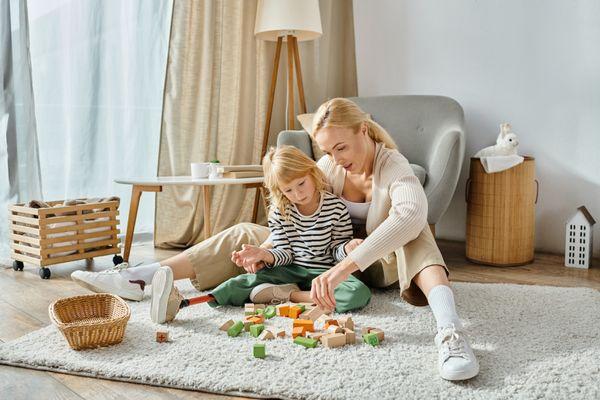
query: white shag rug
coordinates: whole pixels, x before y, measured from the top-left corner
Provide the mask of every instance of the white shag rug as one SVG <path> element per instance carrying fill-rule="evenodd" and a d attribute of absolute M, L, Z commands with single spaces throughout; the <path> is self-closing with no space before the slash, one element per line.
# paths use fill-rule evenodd
<path fill-rule="evenodd" d="M 168 327 L 172 342 L 164 344 L 155 343 L 155 331 L 160 327 L 149 320 L 149 299 L 139 303 L 130 302 L 132 313 L 122 344 L 110 347 L 77 352 L 70 349 L 65 340 L 54 326 L 46 327 L 0 346 L 0 363 L 156 385 L 236 395 L 290 399 L 412 399 L 435 398 L 505 399 L 509 398 L 600 399 L 600 292 L 592 289 L 494 284 L 454 283 L 454 288 L 459 312 L 472 338 L 473 347 L 480 363 L 480 375 L 469 381 L 455 383 L 442 380 L 437 373 L 437 351 L 433 344 L 434 320 L 429 307 L 414 307 L 402 301 L 395 291 L 376 291 L 370 304 L 359 312 L 350 314 L 359 328 L 364 325 L 383 328 L 386 339 L 380 346 L 374 348 L 363 343 L 336 349 L 306 349 L 293 343 L 289 337 L 265 342 L 268 356 L 265 360 L 252 358 L 252 345 L 259 340 L 246 333 L 236 339 L 217 329 L 226 320 L 243 318 L 243 308 L 226 307 L 213 309 L 204 304 L 185 308 Z M 267 321 L 268 325 L 291 329 L 291 319 L 276 317 Z M 187 296 L 197 295 L 190 284 L 178 284 Z"/>

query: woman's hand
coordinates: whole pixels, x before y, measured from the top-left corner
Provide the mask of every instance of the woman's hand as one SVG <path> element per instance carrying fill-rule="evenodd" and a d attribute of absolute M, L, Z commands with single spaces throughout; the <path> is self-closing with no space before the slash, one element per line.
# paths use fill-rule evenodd
<path fill-rule="evenodd" d="M 348 278 L 352 272 L 358 270 L 358 266 L 350 259 L 347 258 L 335 266 L 320 275 L 312 281 L 311 294 L 311 298 L 313 302 L 325 309 L 329 309 L 334 310 L 336 304 L 334 295 L 334 291 L 337 286 Z"/>
<path fill-rule="evenodd" d="M 353 239 L 346 243 L 344 247 L 346 254 L 348 254 L 354 250 L 359 245 L 365 240 L 362 239 Z"/>

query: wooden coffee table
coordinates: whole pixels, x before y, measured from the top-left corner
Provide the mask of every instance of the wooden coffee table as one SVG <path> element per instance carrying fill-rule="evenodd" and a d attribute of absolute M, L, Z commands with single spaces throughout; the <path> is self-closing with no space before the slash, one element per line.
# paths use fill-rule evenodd
<path fill-rule="evenodd" d="M 161 192 L 164 186 L 201 186 L 203 190 L 204 218 L 204 233 L 206 238 L 211 237 L 210 208 L 210 190 L 211 186 L 222 185 L 242 185 L 247 188 L 256 188 L 263 191 L 263 177 L 248 178 L 193 179 L 189 176 L 167 176 L 165 177 L 116 179 L 115 183 L 132 185 L 132 191 L 123 257 L 124 261 L 128 261 L 131 247 L 139 203 L 142 192 Z M 254 213 L 252 222 L 256 222 L 256 213 Z M 267 197 L 263 194 L 263 199 Z"/>

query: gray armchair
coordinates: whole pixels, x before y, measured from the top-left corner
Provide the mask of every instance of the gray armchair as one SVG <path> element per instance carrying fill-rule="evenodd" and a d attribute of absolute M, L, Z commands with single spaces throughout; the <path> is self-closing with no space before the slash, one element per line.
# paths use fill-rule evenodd
<path fill-rule="evenodd" d="M 458 182 L 465 150 L 465 129 L 463 109 L 454 99 L 441 96 L 409 95 L 361 97 L 351 98 L 355 102 L 377 122 L 388 131 L 395 141 L 400 151 L 409 161 L 424 187 L 428 200 L 428 224 L 435 225 L 448 208 Z M 309 135 L 303 131 L 282 131 L 278 136 L 277 145 L 293 145 L 314 158 Z"/>

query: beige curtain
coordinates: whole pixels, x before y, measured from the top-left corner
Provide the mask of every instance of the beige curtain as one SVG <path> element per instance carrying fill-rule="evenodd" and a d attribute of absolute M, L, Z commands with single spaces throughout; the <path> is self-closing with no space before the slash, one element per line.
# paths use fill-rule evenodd
<path fill-rule="evenodd" d="M 259 164 L 260 152 L 268 102 L 268 94 L 275 47 L 275 43 L 256 40 L 253 34 L 257 3 L 253 0 L 174 0 L 165 88 L 158 172 L 159 176 L 190 175 L 190 162 L 202 162 L 217 158 L 224 164 Z M 321 0 L 320 5 L 323 30 L 323 36 L 315 41 L 299 43 L 304 86 L 308 110 L 313 111 L 326 99 L 339 96 L 355 96 L 357 91 L 352 6 L 352 0 Z M 155 220 L 155 245 L 159 247 L 187 247 L 204 239 L 202 191 L 198 188 L 180 186 L 165 188 L 163 192 L 157 194 Z M 215 186 L 211 192 L 211 209 L 212 231 L 217 232 L 239 222 L 251 220 L 255 189 L 245 189 L 240 186 Z M 278 131 L 285 129 L 286 85 L 286 44 L 283 45 L 269 142 L 274 145 Z M 258 222 L 264 222 L 264 214 L 260 213 Z M 301 129 L 298 122 L 295 129 Z"/>

